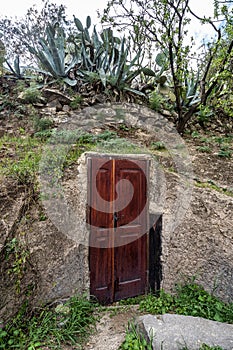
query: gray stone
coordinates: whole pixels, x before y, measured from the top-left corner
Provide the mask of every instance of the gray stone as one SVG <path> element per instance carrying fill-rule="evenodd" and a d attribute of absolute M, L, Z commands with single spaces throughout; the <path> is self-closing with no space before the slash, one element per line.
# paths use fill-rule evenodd
<path fill-rule="evenodd" d="M 69 105 L 64 105 L 62 109 L 64 112 L 69 112 L 70 110 L 70 109 Z"/>
<path fill-rule="evenodd" d="M 58 90 L 54 89 L 53 89 L 46 88 L 42 90 L 42 92 L 45 98 L 46 98 L 50 101 L 55 100 L 53 99 L 58 99 L 60 103 L 61 102 L 67 104 L 69 104 L 72 100 L 73 99 L 69 96 L 65 94 Z"/>
<path fill-rule="evenodd" d="M 153 337 L 153 349 L 174 350 L 180 350 L 184 348 L 191 350 L 197 350 L 204 344 L 211 346 L 219 346 L 226 350 L 233 350 L 233 325 L 224 323 L 217 322 L 197 317 L 168 314 L 164 314 L 166 315 L 158 316 L 147 315 L 139 317 L 139 324 L 142 330 L 149 338 Z"/>
<path fill-rule="evenodd" d="M 58 98 L 54 99 L 53 100 L 48 102 L 47 105 L 48 108 L 56 108 L 56 111 L 61 111 L 63 107 Z"/>
<path fill-rule="evenodd" d="M 0 137 L 3 137 L 5 135 L 5 131 L 2 127 L 0 130 Z"/>

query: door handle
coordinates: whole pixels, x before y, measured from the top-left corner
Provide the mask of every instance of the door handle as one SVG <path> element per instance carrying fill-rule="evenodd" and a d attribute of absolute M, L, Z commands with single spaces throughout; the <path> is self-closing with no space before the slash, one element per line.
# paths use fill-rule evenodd
<path fill-rule="evenodd" d="M 114 217 L 113 215 L 114 221 L 114 228 L 117 228 L 117 222 L 119 218 L 118 219 L 117 212 L 114 212 Z"/>

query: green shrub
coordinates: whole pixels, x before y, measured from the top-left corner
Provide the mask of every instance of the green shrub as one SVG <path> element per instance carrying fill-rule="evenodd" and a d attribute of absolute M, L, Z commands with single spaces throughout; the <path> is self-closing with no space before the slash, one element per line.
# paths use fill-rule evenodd
<path fill-rule="evenodd" d="M 53 121 L 51 119 L 47 118 L 43 118 L 35 117 L 34 120 L 34 128 L 36 132 L 36 133 L 44 131 L 46 131 L 52 127 L 53 125 Z"/>
<path fill-rule="evenodd" d="M 152 109 L 155 111 L 157 111 L 161 110 L 162 106 L 163 106 L 164 100 L 162 96 L 156 91 L 155 91 L 153 92 L 152 92 L 149 99 L 150 107 Z"/>
<path fill-rule="evenodd" d="M 148 294 L 148 295 L 144 300 L 140 302 L 140 310 L 146 311 L 146 312 L 154 314 L 163 314 L 168 312 L 172 310 L 174 305 L 174 297 L 167 293 L 165 293 L 162 289 L 158 298 L 156 295 Z"/>

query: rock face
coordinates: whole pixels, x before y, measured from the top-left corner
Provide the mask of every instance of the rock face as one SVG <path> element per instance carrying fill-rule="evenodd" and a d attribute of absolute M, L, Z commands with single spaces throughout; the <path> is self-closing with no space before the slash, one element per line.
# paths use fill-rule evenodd
<path fill-rule="evenodd" d="M 153 349 L 174 350 L 180 350 L 186 348 L 190 350 L 199 350 L 202 344 L 205 344 L 212 347 L 219 346 L 225 350 L 233 350 L 233 325 L 229 324 L 221 323 L 197 317 L 166 314 L 165 315 L 159 316 L 146 315 L 139 318 L 139 324 L 141 329 L 150 340 L 153 336 Z"/>
<path fill-rule="evenodd" d="M 141 106 L 128 104 L 119 104 L 115 106 L 106 105 L 86 108 L 78 114 L 73 113 L 62 121 L 62 130 L 74 130 L 78 128 L 87 131 L 107 125 L 116 125 L 123 122 L 146 130 L 151 137 L 155 135 L 169 148 L 168 156 L 152 156 L 151 160 L 149 186 L 149 214 L 163 214 L 161 266 L 162 264 L 162 287 L 167 291 L 173 290 L 175 283 L 184 281 L 186 277 L 196 276 L 197 281 L 206 289 L 227 301 L 233 301 L 233 219 L 232 215 L 233 201 L 231 197 L 210 188 L 197 188 L 193 179 L 196 175 L 192 173 L 192 159 L 189 155 L 184 142 L 159 115 Z M 58 299 L 66 298 L 75 293 L 89 292 L 88 229 L 86 225 L 87 181 L 87 172 L 86 157 L 84 153 L 76 165 L 66 171 L 61 184 L 65 201 L 58 203 L 56 209 L 53 205 L 46 209 L 46 201 L 31 196 L 30 192 L 22 188 L 12 190 L 12 184 L 7 187 L 4 178 L 1 184 L 3 205 L 1 209 L 0 227 L 1 231 L 1 268 L 2 282 L 0 286 L 0 317 L 7 319 L 26 298 L 34 304 L 48 303 Z M 16 247 L 9 246 L 7 259 L 3 249 L 7 239 L 11 243 L 14 236 L 19 242 L 24 259 L 17 276 L 8 273 L 16 259 Z M 112 153 L 118 151 L 113 148 Z"/>
<path fill-rule="evenodd" d="M 182 282 L 185 276 L 195 276 L 197 282 L 203 285 L 205 289 L 221 298 L 226 301 L 233 301 L 233 271 L 232 267 L 233 255 L 233 222 L 232 218 L 233 204 L 232 198 L 213 190 L 193 187 L 192 198 L 190 205 L 182 224 L 171 233 L 166 231 L 166 222 L 164 222 L 163 241 L 163 287 L 168 290 L 172 289 L 175 283 Z M 164 214 L 164 221 L 167 219 Z"/>

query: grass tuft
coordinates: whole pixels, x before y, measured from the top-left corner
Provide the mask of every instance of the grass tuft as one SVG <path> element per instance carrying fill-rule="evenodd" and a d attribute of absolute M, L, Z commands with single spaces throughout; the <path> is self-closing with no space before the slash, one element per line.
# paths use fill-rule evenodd
<path fill-rule="evenodd" d="M 16 349 L 28 350 L 41 349 L 42 346 L 47 346 L 53 349 L 63 349 L 65 345 L 72 345 L 81 346 L 90 334 L 92 327 L 95 323 L 97 318 L 94 315 L 97 305 L 88 300 L 86 297 L 74 296 L 68 300 L 65 304 L 61 304 L 54 308 L 44 308 L 30 317 L 27 314 L 27 309 L 21 310 L 15 318 L 7 324 L 4 328 L 0 328 L 0 349 Z"/>

